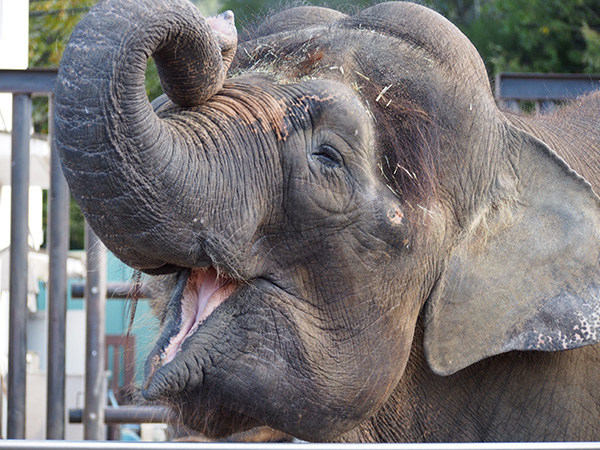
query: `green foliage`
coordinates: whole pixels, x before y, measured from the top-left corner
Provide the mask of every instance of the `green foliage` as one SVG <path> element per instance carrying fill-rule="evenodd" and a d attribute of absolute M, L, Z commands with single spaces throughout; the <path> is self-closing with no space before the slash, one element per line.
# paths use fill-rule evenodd
<path fill-rule="evenodd" d="M 83 215 L 75 201 L 71 197 L 70 201 L 69 216 L 69 250 L 83 250 L 84 248 L 85 225 Z M 49 205 L 48 194 L 48 190 L 43 190 L 42 194 L 43 198 L 43 209 L 42 213 L 43 231 L 45 238 L 41 248 L 46 248 L 48 239 L 48 211 Z"/>
<path fill-rule="evenodd" d="M 481 53 L 492 75 L 501 72 L 543 72 L 574 73 L 599 71 L 598 58 L 598 47 L 600 24 L 600 2 L 596 0 L 479 0 L 469 1 L 457 0 L 451 1 L 431 0 L 432 6 L 455 22 L 472 41 Z"/>
<path fill-rule="evenodd" d="M 70 201 L 69 216 L 69 248 L 72 250 L 84 249 L 85 233 L 85 223 L 83 215 L 76 202 L 71 197 Z"/>
<path fill-rule="evenodd" d="M 94 2 L 93 0 L 30 0 L 29 5 L 29 67 L 58 67 L 64 48 L 73 29 Z M 83 249 L 84 230 L 84 222 L 82 214 L 76 204 L 71 199 L 70 214 L 70 249 Z M 44 97 L 34 97 L 33 102 L 33 119 L 35 133 L 48 133 L 48 99 Z M 47 192 L 44 192 L 43 205 L 43 221 L 44 235 L 47 236 L 47 211 L 48 205 Z"/>
<path fill-rule="evenodd" d="M 424 0 L 425 4 L 435 9 L 458 25 L 473 42 L 484 58 L 492 74 L 504 71 L 543 72 L 600 72 L 600 0 Z M 30 67 L 57 67 L 72 28 L 97 0 L 30 0 Z M 236 20 L 240 28 L 247 27 L 269 12 L 297 2 L 285 0 L 193 0 L 204 15 L 212 15 L 231 8 L 236 14 Z M 319 4 L 345 10 L 369 5 L 373 0 L 306 0 L 300 4 Z M 162 92 L 155 70 L 149 63 L 147 90 L 152 99 Z"/>
<path fill-rule="evenodd" d="M 585 22 L 582 29 L 583 36 L 586 43 L 586 49 L 583 53 L 583 61 L 586 65 L 586 71 L 590 73 L 600 73 L 600 32 L 594 30 Z"/>
<path fill-rule="evenodd" d="M 93 0 L 30 0 L 29 39 L 29 67 L 58 67 L 64 48 L 73 29 L 82 17 L 96 1 Z"/>
<path fill-rule="evenodd" d="M 30 0 L 29 5 L 29 67 L 58 67 L 65 46 L 74 27 L 93 4 L 95 0 Z M 48 133 L 48 100 L 44 97 L 35 97 L 33 101 L 33 120 L 35 132 L 44 134 Z"/>

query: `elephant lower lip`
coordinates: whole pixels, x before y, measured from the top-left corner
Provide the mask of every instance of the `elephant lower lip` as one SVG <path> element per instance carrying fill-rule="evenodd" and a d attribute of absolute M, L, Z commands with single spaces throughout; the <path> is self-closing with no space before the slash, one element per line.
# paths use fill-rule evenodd
<path fill-rule="evenodd" d="M 180 350 L 184 341 L 191 336 L 216 308 L 228 298 L 238 286 L 233 280 L 217 272 L 214 266 L 206 269 L 193 269 L 189 276 L 181 298 L 181 307 L 179 331 L 171 337 L 168 344 L 164 349 L 161 356 L 162 364 L 166 364 L 172 361 Z"/>

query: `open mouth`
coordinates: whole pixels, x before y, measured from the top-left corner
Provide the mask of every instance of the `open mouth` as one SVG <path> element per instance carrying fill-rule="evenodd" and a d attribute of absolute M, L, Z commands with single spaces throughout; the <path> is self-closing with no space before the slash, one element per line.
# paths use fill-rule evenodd
<path fill-rule="evenodd" d="M 171 337 L 161 356 L 162 364 L 170 363 L 180 350 L 184 341 L 193 334 L 218 306 L 230 296 L 237 287 L 237 284 L 227 277 L 218 273 L 214 267 L 192 270 L 188 278 L 181 300 L 180 326 L 178 332 Z"/>
<path fill-rule="evenodd" d="M 213 311 L 231 295 L 237 286 L 231 279 L 217 272 L 213 266 L 206 269 L 193 269 L 189 276 L 181 298 L 181 323 L 178 333 L 171 337 L 161 356 L 162 364 L 166 364 L 172 361 L 180 350 L 184 341 L 191 336 Z"/>
<path fill-rule="evenodd" d="M 170 376 L 175 376 L 179 369 L 174 366 L 165 373 L 164 369 L 176 363 L 177 355 L 183 351 L 186 340 L 196 333 L 200 327 L 219 305 L 233 294 L 233 293 L 241 284 L 219 272 L 213 267 L 193 269 L 180 274 L 169 307 L 173 309 L 173 316 L 172 326 L 166 326 L 154 352 L 148 361 L 144 390 L 148 391 L 144 396 L 154 397 L 158 392 L 151 393 L 148 389 L 152 385 L 158 388 L 156 381 L 163 387 L 159 391 L 173 390 L 174 386 L 166 390 L 166 378 L 171 378 L 166 374 L 173 372 Z M 161 373 L 161 381 L 155 379 L 157 374 Z"/>

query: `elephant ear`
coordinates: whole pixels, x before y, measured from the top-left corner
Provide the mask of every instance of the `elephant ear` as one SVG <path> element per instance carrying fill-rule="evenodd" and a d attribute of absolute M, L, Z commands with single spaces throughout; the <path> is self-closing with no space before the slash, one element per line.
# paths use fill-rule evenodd
<path fill-rule="evenodd" d="M 511 128 L 512 151 L 510 161 L 514 171 L 514 199 L 493 206 L 480 224 L 455 247 L 444 272 L 430 299 L 425 320 L 425 353 L 431 369 L 439 375 L 449 375 L 487 357 L 514 350 L 558 351 L 575 348 L 600 342 L 600 201 L 586 181 L 577 174 L 545 144 L 521 130 Z"/>

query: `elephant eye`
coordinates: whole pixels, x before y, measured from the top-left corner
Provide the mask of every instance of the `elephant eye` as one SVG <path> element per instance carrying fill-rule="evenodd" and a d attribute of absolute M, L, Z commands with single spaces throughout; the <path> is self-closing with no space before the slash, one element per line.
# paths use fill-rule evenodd
<path fill-rule="evenodd" d="M 343 160 L 340 154 L 336 149 L 329 145 L 323 144 L 318 147 L 312 155 L 313 159 L 317 161 L 326 167 L 331 169 L 338 168 L 343 164 Z"/>

